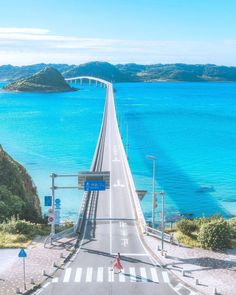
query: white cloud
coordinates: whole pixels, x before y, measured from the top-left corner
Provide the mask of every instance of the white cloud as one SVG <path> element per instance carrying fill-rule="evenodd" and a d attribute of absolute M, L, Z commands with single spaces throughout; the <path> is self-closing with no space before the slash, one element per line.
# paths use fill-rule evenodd
<path fill-rule="evenodd" d="M 96 38 L 81 38 L 77 36 L 65 36 L 52 34 L 48 29 L 34 28 L 0 28 L 0 64 L 4 64 L 8 63 L 17 65 L 39 63 L 37 62 L 68 63 L 77 64 L 93 60 L 105 60 L 114 63 L 126 63 L 130 62 L 143 63 L 174 63 L 178 62 L 187 63 L 211 63 L 231 65 L 236 65 L 236 40 L 226 40 L 211 42 L 160 40 L 127 40 Z"/>

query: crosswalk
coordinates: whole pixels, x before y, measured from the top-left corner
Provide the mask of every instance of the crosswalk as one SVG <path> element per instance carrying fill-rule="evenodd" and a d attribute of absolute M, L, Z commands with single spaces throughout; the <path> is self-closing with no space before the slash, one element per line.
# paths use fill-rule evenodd
<path fill-rule="evenodd" d="M 160 269 L 153 267 L 147 267 L 149 268 L 141 267 L 137 268 L 133 267 L 128 267 L 124 269 L 119 273 L 114 272 L 116 271 L 111 271 L 111 268 L 105 267 L 101 267 L 93 268 L 95 267 L 79 268 L 73 268 L 67 267 L 60 277 L 55 277 L 52 279 L 52 283 L 80 283 L 82 282 L 87 283 L 98 282 L 96 283 L 108 282 L 113 283 L 111 282 L 128 283 L 126 282 L 132 283 L 136 282 L 149 283 L 170 283 L 168 272 L 166 271 L 161 271 Z"/>

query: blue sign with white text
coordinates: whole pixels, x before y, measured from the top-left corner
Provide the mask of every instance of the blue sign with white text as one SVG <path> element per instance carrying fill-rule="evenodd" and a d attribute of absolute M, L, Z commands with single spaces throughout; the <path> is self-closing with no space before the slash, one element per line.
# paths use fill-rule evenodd
<path fill-rule="evenodd" d="M 52 206 L 52 196 L 45 196 L 44 199 L 44 206 Z"/>
<path fill-rule="evenodd" d="M 105 181 L 85 181 L 84 184 L 84 190 L 87 191 L 104 191 L 106 188 Z"/>

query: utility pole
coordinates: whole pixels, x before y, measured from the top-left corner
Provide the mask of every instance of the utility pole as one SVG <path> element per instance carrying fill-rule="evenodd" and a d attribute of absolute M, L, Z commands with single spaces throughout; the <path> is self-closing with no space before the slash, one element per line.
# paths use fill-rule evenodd
<path fill-rule="evenodd" d="M 162 227 L 161 225 L 162 229 L 161 244 L 161 253 L 163 256 L 164 252 L 164 233 L 165 223 L 164 208 L 164 198 L 165 194 L 166 193 L 162 192 L 160 194 L 162 197 Z"/>
<path fill-rule="evenodd" d="M 55 179 L 56 175 L 57 174 L 53 173 L 51 175 L 52 180 L 52 184 L 51 188 L 52 192 L 52 206 L 53 216 L 53 220 L 51 224 L 51 239 L 55 233 L 55 218 L 54 220 L 55 216 Z"/>
<path fill-rule="evenodd" d="M 147 158 L 151 160 L 152 160 L 153 164 L 153 169 L 152 186 L 152 226 L 154 229 L 155 225 L 155 209 L 157 206 L 156 198 L 155 185 L 156 169 L 156 157 L 151 155 L 147 156 Z"/>

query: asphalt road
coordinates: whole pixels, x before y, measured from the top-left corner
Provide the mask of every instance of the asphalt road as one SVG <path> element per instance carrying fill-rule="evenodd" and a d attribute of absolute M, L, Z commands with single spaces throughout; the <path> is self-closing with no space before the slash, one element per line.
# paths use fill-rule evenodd
<path fill-rule="evenodd" d="M 149 254 L 143 245 L 138 233 L 127 176 L 125 170 L 121 142 L 116 119 L 115 112 L 112 87 L 108 85 L 108 109 L 106 135 L 103 159 L 102 170 L 111 172 L 111 180 L 110 189 L 98 194 L 94 193 L 92 197 L 92 202 L 90 215 L 87 221 L 83 239 L 75 257 L 73 261 L 68 263 L 63 270 L 59 270 L 56 274 L 37 294 L 58 294 L 62 295 L 73 294 L 97 294 L 101 295 L 112 294 L 150 294 L 176 294 L 169 284 L 169 274 L 161 268 Z M 117 252 L 121 252 L 121 262 L 124 268 L 120 275 L 110 270 L 112 263 Z"/>

